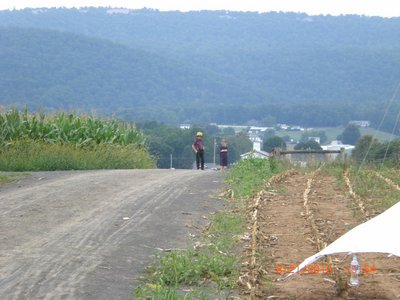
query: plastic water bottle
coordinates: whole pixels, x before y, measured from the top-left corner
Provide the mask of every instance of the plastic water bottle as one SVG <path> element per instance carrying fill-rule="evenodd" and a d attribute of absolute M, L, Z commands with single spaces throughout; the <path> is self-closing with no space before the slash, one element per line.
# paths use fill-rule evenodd
<path fill-rule="evenodd" d="M 360 271 L 360 267 L 356 255 L 354 255 L 352 260 L 350 264 L 350 285 L 353 286 L 358 286 L 360 283 L 358 277 L 358 275 Z"/>

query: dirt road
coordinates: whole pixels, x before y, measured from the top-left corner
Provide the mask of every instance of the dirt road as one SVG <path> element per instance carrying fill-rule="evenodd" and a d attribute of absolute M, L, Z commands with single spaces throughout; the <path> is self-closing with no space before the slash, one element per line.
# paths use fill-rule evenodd
<path fill-rule="evenodd" d="M 216 198 L 223 187 L 223 178 L 220 173 L 212 171 L 176 170 L 111 170 L 107 171 L 61 172 L 34 173 L 15 183 L 0 186 L 0 299 L 133 299 L 132 292 L 139 283 L 138 278 L 142 273 L 144 268 L 153 260 L 152 254 L 160 253 L 160 249 L 186 247 L 191 235 L 199 233 L 197 229 L 209 222 L 203 217 L 222 207 L 222 202 Z"/>

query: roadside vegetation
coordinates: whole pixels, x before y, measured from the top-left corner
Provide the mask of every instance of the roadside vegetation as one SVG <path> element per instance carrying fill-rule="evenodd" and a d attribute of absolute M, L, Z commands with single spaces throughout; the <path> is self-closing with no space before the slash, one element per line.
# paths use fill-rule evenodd
<path fill-rule="evenodd" d="M 280 163 L 274 160 L 249 159 L 235 164 L 226 177 L 227 187 L 225 209 L 213 215 L 209 226 L 200 241 L 196 241 L 191 249 L 183 250 L 174 250 L 158 257 L 155 265 L 148 268 L 143 285 L 136 289 L 135 296 L 141 299 L 209 299 L 224 299 L 236 292 L 241 258 L 238 247 L 241 237 L 246 229 L 246 199 L 263 186 L 267 180 L 282 169 Z"/>
<path fill-rule="evenodd" d="M 353 184 L 354 192 L 362 198 L 367 209 L 373 216 L 382 212 L 398 202 L 400 198 L 399 182 L 398 175 L 399 169 L 394 167 L 368 165 L 361 168 L 357 165 L 349 167 L 349 176 Z"/>
<path fill-rule="evenodd" d="M 266 181 L 275 174 L 277 174 L 285 169 L 282 163 L 277 160 L 273 157 L 267 160 L 254 158 L 242 161 L 234 165 L 234 166 L 226 178 L 227 185 L 232 197 L 239 200 L 250 196 L 257 192 L 262 188 Z"/>
<path fill-rule="evenodd" d="M 345 164 L 339 163 L 330 163 L 323 166 L 322 171 L 337 177 L 337 188 L 345 191 L 349 190 L 345 182 L 345 176 L 348 176 L 352 188 L 355 194 L 362 200 L 366 210 L 370 213 L 372 217 L 384 211 L 400 201 L 400 180 L 398 176 L 399 172 L 400 172 L 399 167 L 393 164 L 393 160 L 390 160 L 385 163 L 364 163 L 366 164 L 350 163 Z"/>
<path fill-rule="evenodd" d="M 0 173 L 0 184 L 2 184 L 12 182 L 17 180 L 25 176 L 26 176 L 26 174 L 22 174 L 18 173 L 17 174 L 13 173 L 8 174 L 6 173 Z"/>
<path fill-rule="evenodd" d="M 36 171 L 93 169 L 130 168 L 154 168 L 154 161 L 145 146 L 145 140 L 142 134 L 131 124 L 114 119 L 102 119 L 92 116 L 61 113 L 47 115 L 43 112 L 32 114 L 25 110 L 21 112 L 15 109 L 11 109 L 5 112 L 0 113 L 0 170 L 7 171 Z"/>
<path fill-rule="evenodd" d="M 400 140 L 397 139 L 385 142 L 381 142 L 376 138 L 370 135 L 365 135 L 360 138 L 356 144 L 351 157 L 352 163 L 347 166 L 348 176 L 352 183 L 354 192 L 362 198 L 367 209 L 372 216 L 376 215 L 382 212 L 398 202 L 400 198 L 400 181 L 398 178 L 400 164 L 399 163 Z"/>

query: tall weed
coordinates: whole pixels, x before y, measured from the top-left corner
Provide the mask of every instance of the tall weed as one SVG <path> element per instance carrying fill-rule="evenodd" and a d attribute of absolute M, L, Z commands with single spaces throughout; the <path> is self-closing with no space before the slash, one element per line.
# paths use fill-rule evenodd
<path fill-rule="evenodd" d="M 376 213 L 380 213 L 399 201 L 400 192 L 399 191 L 377 176 L 375 172 L 375 168 L 369 166 L 361 168 L 361 169 L 357 166 L 353 166 L 349 168 L 349 173 L 350 179 L 352 183 L 354 192 L 362 198 L 367 206 L 368 209 Z M 384 172 L 383 175 L 387 175 Z"/>
<path fill-rule="evenodd" d="M 235 164 L 229 174 L 227 175 L 226 180 L 228 186 L 233 192 L 235 197 L 239 198 L 242 197 L 249 196 L 260 190 L 268 179 L 274 175 L 282 171 L 283 167 L 279 161 L 272 157 L 268 159 L 252 158 L 241 161 L 239 163 Z"/>
<path fill-rule="evenodd" d="M 152 168 L 155 166 L 152 158 L 144 148 L 135 146 L 107 145 L 98 145 L 91 147 L 81 147 L 69 144 L 51 144 L 30 140 L 20 140 L 0 147 L 0 170 L 9 171 L 42 171 L 65 170 L 105 169 L 122 169 L 145 168 Z"/>

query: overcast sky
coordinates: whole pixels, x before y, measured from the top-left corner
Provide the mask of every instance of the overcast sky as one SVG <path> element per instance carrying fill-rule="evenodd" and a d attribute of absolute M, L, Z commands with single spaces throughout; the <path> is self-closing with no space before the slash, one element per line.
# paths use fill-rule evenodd
<path fill-rule="evenodd" d="M 177 0 L 173 1 L 167 0 L 117 0 L 113 1 L 97 0 L 43 0 L 39 1 L 25 0 L 11 0 L 9 1 L 1 1 L 0 6 L 0 10 L 9 9 L 19 9 L 27 7 L 37 8 L 40 7 L 80 7 L 91 6 L 96 7 L 100 6 L 105 7 L 121 7 L 137 9 L 145 7 L 150 8 L 155 8 L 161 10 L 179 10 L 183 11 L 204 9 L 213 10 L 255 11 L 264 12 L 272 11 L 295 12 L 304 12 L 311 15 L 326 14 L 336 15 L 345 14 L 355 14 L 371 16 L 380 16 L 387 17 L 400 16 L 400 2 L 393 0 Z"/>

